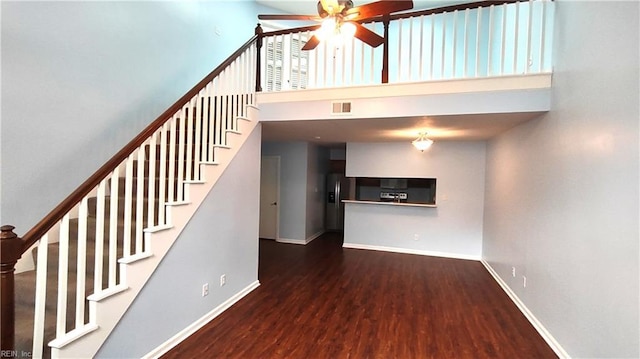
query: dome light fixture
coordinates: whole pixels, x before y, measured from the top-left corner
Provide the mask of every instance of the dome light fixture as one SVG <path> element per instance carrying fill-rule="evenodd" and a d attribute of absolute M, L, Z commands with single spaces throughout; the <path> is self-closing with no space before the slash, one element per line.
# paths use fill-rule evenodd
<path fill-rule="evenodd" d="M 422 152 L 427 149 L 433 144 L 433 140 L 430 139 L 425 136 L 427 136 L 427 132 L 421 133 L 423 132 L 421 132 L 416 140 L 412 141 L 413 146 L 415 147 Z"/>

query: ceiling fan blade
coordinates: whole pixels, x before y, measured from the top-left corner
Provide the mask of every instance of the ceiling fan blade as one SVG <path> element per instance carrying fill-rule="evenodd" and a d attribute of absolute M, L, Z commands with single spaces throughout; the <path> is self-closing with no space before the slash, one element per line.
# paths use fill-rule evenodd
<path fill-rule="evenodd" d="M 301 15 L 279 14 L 262 14 L 258 15 L 258 19 L 263 20 L 304 20 L 319 21 L 323 19 L 316 15 Z"/>
<path fill-rule="evenodd" d="M 356 25 L 356 31 L 354 36 L 364 42 L 373 47 L 377 47 L 384 43 L 384 38 L 375 33 L 359 23 L 353 22 L 354 25 Z"/>
<path fill-rule="evenodd" d="M 413 0 L 383 0 L 355 7 L 354 7 L 346 11 L 345 15 L 345 19 L 352 21 L 357 21 L 388 14 L 395 12 L 409 10 L 413 8 Z"/>
<path fill-rule="evenodd" d="M 304 45 L 302 49 L 303 51 L 312 50 L 316 48 L 319 45 L 320 41 L 314 34 L 311 38 L 309 38 L 305 45 Z"/>

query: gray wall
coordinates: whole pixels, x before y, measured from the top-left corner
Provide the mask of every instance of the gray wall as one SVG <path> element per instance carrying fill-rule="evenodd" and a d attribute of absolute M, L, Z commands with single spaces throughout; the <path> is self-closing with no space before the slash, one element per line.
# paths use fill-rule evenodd
<path fill-rule="evenodd" d="M 140 357 L 149 352 L 254 282 L 258 280 L 258 241 L 260 170 L 260 147 L 261 133 L 259 125 L 236 156 L 189 223 L 98 353 L 96 357 L 127 358 Z M 203 283 L 208 283 L 210 291 L 208 296 L 202 298 L 201 293 Z M 226 285 L 220 288 L 219 281 L 222 274 L 226 274 Z"/>
<path fill-rule="evenodd" d="M 290 142 L 286 143 L 263 143 L 262 148 L 262 155 L 280 156 L 280 196 L 278 201 L 279 209 L 279 238 L 293 240 L 304 240 L 306 237 L 306 210 L 307 178 L 307 143 L 301 142 Z"/>
<path fill-rule="evenodd" d="M 372 246 L 392 247 L 400 250 L 426 252 L 456 257 L 480 259 L 481 254 L 485 167 L 485 142 L 436 141 L 430 149 L 423 152 L 416 150 L 409 141 L 390 143 L 347 143 L 346 175 L 350 177 L 402 177 L 437 178 L 437 208 L 405 207 L 382 205 L 356 204 L 347 204 L 345 211 L 345 243 Z"/>
<path fill-rule="evenodd" d="M 264 142 L 262 146 L 262 155 L 280 156 L 280 185 L 279 212 L 279 239 L 284 241 L 291 240 L 298 242 L 306 241 L 324 231 L 324 199 L 326 174 L 328 170 L 329 150 L 313 143 L 301 142 Z"/>
<path fill-rule="evenodd" d="M 552 110 L 540 119 L 517 127 L 491 141 L 488 146 L 483 253 L 484 258 L 572 357 L 639 357 L 639 175 L 639 41 L 639 2 L 580 2 L 558 1 L 556 11 Z M 516 279 L 511 276 L 511 266 L 516 267 Z M 527 277 L 527 286 L 523 287 L 522 275 Z"/>
<path fill-rule="evenodd" d="M 329 168 L 329 149 L 309 142 L 307 166 L 307 170 L 306 213 L 306 224 L 305 239 L 313 238 L 318 235 L 324 232 L 325 226 L 325 209 L 326 187 L 326 179 Z"/>
<path fill-rule="evenodd" d="M 28 230 L 142 129 L 253 35 L 257 13 L 265 9 L 247 1 L 218 1 L 212 2 L 178 1 L 137 2 L 107 1 L 35 2 L 1 1 L 2 60 L 0 158 L 0 224 L 14 224 L 19 235 Z"/>

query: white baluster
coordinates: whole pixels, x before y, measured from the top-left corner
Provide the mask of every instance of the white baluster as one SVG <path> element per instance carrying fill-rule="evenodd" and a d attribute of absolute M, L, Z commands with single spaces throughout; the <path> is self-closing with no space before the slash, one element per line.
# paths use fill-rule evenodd
<path fill-rule="evenodd" d="M 540 73 L 547 69 L 544 66 L 545 43 L 546 21 L 546 1 L 542 1 L 540 4 L 541 8 L 541 22 L 540 45 L 539 68 Z"/>
<path fill-rule="evenodd" d="M 445 72 L 445 66 L 446 40 L 446 13 L 445 11 L 442 15 L 442 23 L 441 54 L 441 67 L 440 78 L 444 78 Z"/>
<path fill-rule="evenodd" d="M 435 33 L 434 35 L 435 27 L 435 16 L 431 16 L 430 21 L 431 31 L 430 46 L 431 50 L 430 51 L 430 71 L 429 80 L 433 80 L 434 76 L 434 62 L 435 40 Z"/>
<path fill-rule="evenodd" d="M 457 32 L 458 24 L 457 26 L 458 20 L 458 10 L 453 11 L 453 30 L 452 51 L 452 69 L 451 74 L 452 78 L 456 78 L 456 65 L 457 61 L 456 57 L 457 53 Z"/>
<path fill-rule="evenodd" d="M 60 337 L 66 334 L 67 301 L 68 285 L 68 271 L 69 249 L 69 225 L 70 217 L 67 213 L 60 222 L 59 245 L 58 279 L 57 315 L 56 316 L 56 337 Z"/>
<path fill-rule="evenodd" d="M 346 84 L 346 75 L 347 69 L 346 65 L 347 51 L 347 45 L 348 44 L 344 43 L 341 49 L 341 53 L 342 59 L 341 64 L 341 70 L 342 74 L 341 79 L 341 86 L 345 86 Z"/>
<path fill-rule="evenodd" d="M 109 225 L 109 232 L 108 265 L 108 288 L 116 287 L 117 240 L 118 220 L 118 198 L 119 176 L 119 167 L 116 167 L 111 176 L 110 204 Z"/>
<path fill-rule="evenodd" d="M 186 127 L 188 120 L 189 111 L 188 104 L 182 107 L 181 113 L 181 117 L 178 126 L 178 138 L 177 149 L 178 153 L 177 162 L 177 167 L 178 167 L 176 180 L 177 184 L 177 198 L 176 200 L 180 202 L 184 200 L 184 191 L 183 182 L 184 178 L 185 150 L 185 135 Z"/>
<path fill-rule="evenodd" d="M 238 98 L 239 104 L 238 111 L 238 116 L 244 116 L 244 98 L 246 91 L 246 84 L 247 80 L 246 79 L 248 71 L 246 64 L 247 58 L 246 60 L 247 51 L 249 50 L 245 50 L 239 57 L 239 69 L 238 84 L 237 82 L 238 88 Z"/>
<path fill-rule="evenodd" d="M 366 69 L 365 62 L 365 47 L 364 45 L 362 42 L 359 43 L 361 58 L 360 70 L 361 68 L 360 81 L 362 85 L 366 84 L 365 73 L 365 67 Z"/>
<path fill-rule="evenodd" d="M 200 180 L 200 161 L 202 161 L 201 145 L 204 141 L 202 134 L 203 122 L 202 110 L 204 105 L 203 103 L 205 90 L 204 89 L 197 93 L 199 94 L 196 97 L 196 104 L 195 123 L 195 140 L 193 144 L 193 180 Z"/>
<path fill-rule="evenodd" d="M 130 155 L 126 160 L 125 171 L 125 190 L 124 213 L 124 222 L 123 245 L 123 256 L 126 257 L 130 256 L 131 252 L 131 236 L 132 220 L 133 216 L 132 212 L 133 206 L 133 168 L 134 156 Z"/>
<path fill-rule="evenodd" d="M 217 78 L 217 85 L 215 99 L 216 105 L 215 128 L 215 145 L 222 145 L 222 132 L 223 124 L 222 126 L 223 116 L 223 98 L 222 94 L 223 88 L 223 79 L 222 77 L 224 73 L 223 71 Z"/>
<path fill-rule="evenodd" d="M 48 253 L 48 246 L 49 242 L 47 233 L 40 240 L 37 251 L 36 287 L 35 292 L 35 301 L 34 324 L 32 357 L 37 358 L 43 358 L 45 312 L 47 287 L 47 271 L 48 265 L 47 261 Z"/>
<path fill-rule="evenodd" d="M 163 129 L 160 129 L 151 136 L 149 146 L 148 162 L 149 166 L 148 177 L 147 208 L 148 217 L 147 220 L 147 227 L 154 227 L 155 223 L 155 217 L 156 195 L 155 187 L 157 168 L 156 170 L 157 156 L 157 140 L 160 133 Z"/>
<path fill-rule="evenodd" d="M 467 70 L 468 62 L 468 56 L 467 52 L 468 46 L 468 30 L 469 16 L 470 10 L 467 8 L 466 10 L 465 8 L 464 27 L 463 52 L 463 72 L 462 74 L 463 78 L 467 78 L 468 74 L 468 68 Z"/>
<path fill-rule="evenodd" d="M 135 254 L 138 254 L 142 252 L 144 216 L 144 193 L 145 171 L 145 158 L 144 149 L 146 144 L 148 144 L 148 139 L 137 151 L 137 168 L 136 203 L 135 241 Z"/>
<path fill-rule="evenodd" d="M 213 86 L 215 79 L 208 83 L 204 95 L 204 120 L 202 130 L 202 136 L 203 140 L 202 147 L 202 160 L 208 162 L 213 160 L 211 150 L 211 142 L 213 142 L 213 129 L 211 111 L 212 108 L 211 103 L 211 90 Z M 255 79 L 253 83 L 255 86 Z"/>
<path fill-rule="evenodd" d="M 169 145 L 169 149 L 168 168 L 169 170 L 167 174 L 168 183 L 167 186 L 168 198 L 168 202 L 175 202 L 176 172 L 176 164 L 177 160 L 176 151 L 177 133 L 176 135 L 178 121 L 183 121 L 183 118 L 181 118 L 180 111 L 178 111 L 171 120 L 170 126 Z"/>
<path fill-rule="evenodd" d="M 351 74 L 350 85 L 355 85 L 356 83 L 355 73 L 356 73 L 355 69 L 356 69 L 355 65 L 355 61 L 356 53 L 355 54 L 356 46 L 355 37 L 351 39 L 350 54 L 351 52 L 351 64 L 350 62 Z"/>
<path fill-rule="evenodd" d="M 215 125 L 217 120 L 216 105 L 216 99 L 218 78 L 214 78 L 207 91 L 208 105 L 208 130 L 209 134 L 208 138 L 207 161 L 212 163 L 214 160 L 214 146 L 216 142 L 215 133 Z"/>
<path fill-rule="evenodd" d="M 194 157 L 193 152 L 194 148 L 193 144 L 193 140 L 195 121 L 195 111 L 197 96 L 189 101 L 187 111 L 188 115 L 186 127 L 185 152 L 185 175 L 184 180 L 189 181 L 193 179 L 193 165 L 192 161 Z"/>
<path fill-rule="evenodd" d="M 75 328 L 77 329 L 83 327 L 85 323 L 85 318 L 84 318 L 86 294 L 85 295 L 86 283 L 86 276 L 87 232 L 88 208 L 88 197 L 84 197 L 81 202 L 79 207 L 78 222 L 78 238 L 77 257 L 76 280 L 76 297 L 75 301 L 76 307 L 75 312 L 76 316 L 75 321 Z"/>
<path fill-rule="evenodd" d="M 167 138 L 167 132 L 174 119 L 171 119 L 164 123 L 160 131 L 160 155 L 158 181 L 158 225 L 165 225 L 168 223 L 165 216 L 166 212 L 166 208 L 165 204 L 167 200 L 166 194 L 168 189 L 166 188 L 168 179 L 167 168 L 168 164 L 172 161 L 170 157 L 167 157 L 167 145 L 168 147 Z"/>
<path fill-rule="evenodd" d="M 229 78 L 230 81 L 229 86 L 230 109 L 229 122 L 229 130 L 236 130 L 235 120 L 238 112 L 237 90 L 238 68 L 238 58 L 231 65 L 231 74 Z M 284 49 L 284 38 L 283 40 L 283 51 Z M 284 58 L 284 52 L 283 55 Z"/>
<path fill-rule="evenodd" d="M 532 39 L 532 26 L 533 4 L 532 0 L 527 3 L 528 12 L 527 29 L 527 51 L 524 68 L 524 73 L 526 74 L 530 72 L 530 65 L 532 65 L 531 53 L 532 49 L 531 50 L 532 43 L 531 45 Z"/>
<path fill-rule="evenodd" d="M 374 48 L 369 46 L 368 46 L 370 49 L 370 73 L 369 84 L 375 83 L 375 72 L 374 68 L 375 62 L 375 55 Z"/>
<path fill-rule="evenodd" d="M 495 6 L 491 5 L 489 9 L 489 22 L 488 43 L 488 47 L 487 54 L 488 52 L 487 65 L 487 76 L 492 76 L 492 60 L 493 42 L 493 18 Z M 477 44 L 476 67 L 476 76 L 478 76 L 479 63 L 479 59 L 480 27 L 481 20 L 480 16 L 482 8 L 478 8 L 478 24 L 477 37 L 478 35 Z"/>
<path fill-rule="evenodd" d="M 419 68 L 418 79 L 420 80 L 424 80 L 423 75 L 423 69 L 424 53 L 423 49 L 424 49 L 423 43 L 424 39 L 423 40 L 424 30 L 424 15 L 421 15 L 420 18 L 419 44 Z"/>
<path fill-rule="evenodd" d="M 220 96 L 221 100 L 221 106 L 220 129 L 220 144 L 226 146 L 226 132 L 225 132 L 228 128 L 228 76 L 228 72 L 225 70 L 221 75 L 221 92 Z"/>
<path fill-rule="evenodd" d="M 320 83 L 319 85 L 320 77 L 320 49 L 321 48 L 317 47 L 313 50 L 314 54 L 314 88 L 320 88 Z"/>
<path fill-rule="evenodd" d="M 413 36 L 414 18 L 412 17 L 410 18 L 409 19 L 409 41 L 408 62 L 408 76 L 407 80 L 411 82 L 413 75 L 413 70 L 412 65 L 413 61 Z"/>
<path fill-rule="evenodd" d="M 105 203 L 107 179 L 103 179 L 98 186 L 96 200 L 96 219 L 95 242 L 95 251 L 94 274 L 94 288 L 93 292 L 96 293 L 102 291 L 103 285 L 103 257 L 104 249 L 105 213 Z"/>
<path fill-rule="evenodd" d="M 505 5 L 503 5 L 502 8 L 502 15 L 501 38 L 501 50 L 500 67 L 500 71 L 499 75 L 504 75 L 505 58 L 506 36 L 506 20 L 507 16 L 506 15 L 507 9 Z"/>
<path fill-rule="evenodd" d="M 519 16 L 520 2 L 516 2 L 515 5 L 515 17 L 514 32 L 513 61 L 512 66 L 512 70 L 511 74 L 516 74 L 517 70 L 518 53 L 519 33 Z"/>
<path fill-rule="evenodd" d="M 402 31 L 402 27 L 403 19 L 399 19 L 398 22 L 398 50 L 397 48 L 398 54 L 398 68 L 397 81 L 401 83 L 402 77 L 402 44 L 403 40 Z"/>

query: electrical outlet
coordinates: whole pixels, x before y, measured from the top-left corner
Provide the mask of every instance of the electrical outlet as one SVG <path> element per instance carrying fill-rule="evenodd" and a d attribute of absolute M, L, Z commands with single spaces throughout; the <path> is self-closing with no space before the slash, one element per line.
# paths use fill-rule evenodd
<path fill-rule="evenodd" d="M 512 267 L 512 277 L 516 277 L 516 268 L 514 267 Z"/>
<path fill-rule="evenodd" d="M 225 285 L 226 283 L 226 275 L 224 274 L 220 276 L 220 285 L 221 287 Z"/>
<path fill-rule="evenodd" d="M 209 293 L 209 287 L 208 283 L 204 283 L 206 284 L 203 284 L 202 289 L 202 295 L 203 297 L 208 295 Z"/>
<path fill-rule="evenodd" d="M 526 276 L 523 276 L 523 288 L 526 288 L 527 282 Z"/>
<path fill-rule="evenodd" d="M 419 235 L 418 234 L 414 234 L 414 240 L 417 241 L 419 240 Z"/>

